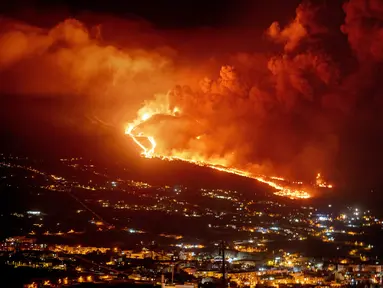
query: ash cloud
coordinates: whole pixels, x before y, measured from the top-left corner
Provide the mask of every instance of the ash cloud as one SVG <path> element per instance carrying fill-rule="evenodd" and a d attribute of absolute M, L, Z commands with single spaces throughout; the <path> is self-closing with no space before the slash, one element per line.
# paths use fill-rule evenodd
<path fill-rule="evenodd" d="M 158 148 L 167 154 L 180 153 L 191 158 L 209 158 L 220 163 L 271 174 L 311 180 L 318 171 L 329 177 L 349 178 L 372 171 L 359 167 L 370 163 L 372 168 L 379 160 L 377 145 L 364 155 L 368 142 L 383 143 L 375 134 L 382 130 L 381 91 L 378 74 L 382 71 L 383 49 L 383 6 L 379 0 L 352 0 L 344 4 L 345 19 L 342 27 L 328 27 L 320 20 L 325 8 L 305 3 L 297 7 L 295 18 L 285 26 L 275 21 L 260 35 L 255 35 L 251 49 L 244 49 L 241 40 L 248 43 L 248 33 L 241 39 L 239 31 L 204 30 L 192 31 L 171 31 L 157 30 L 146 23 L 103 18 L 100 22 L 68 19 L 50 28 L 41 28 L 9 20 L 3 20 L 0 36 L 0 92 L 10 94 L 41 95 L 59 95 L 81 99 L 87 104 L 86 112 L 97 118 L 97 122 L 121 126 L 131 119 L 145 99 L 154 106 L 165 98 L 170 110 L 176 107 L 180 110 L 180 118 L 148 123 L 150 133 L 158 133 Z M 330 34 L 344 40 L 343 53 L 331 53 L 338 48 L 329 48 L 328 38 Z M 272 49 L 264 50 L 263 42 L 274 45 Z M 166 94 L 156 100 L 152 96 L 159 93 Z"/>
<path fill-rule="evenodd" d="M 232 65 L 222 65 L 216 78 L 204 78 L 199 83 L 199 87 L 177 86 L 168 94 L 173 107 L 179 107 L 183 114 L 192 116 L 205 122 L 208 132 L 199 140 L 192 139 L 183 146 L 182 153 L 196 151 L 211 159 L 227 159 L 226 164 L 244 168 L 255 167 L 256 171 L 308 178 L 317 170 L 326 170 L 334 163 L 339 147 L 336 125 L 332 125 L 325 110 L 321 106 L 322 96 L 331 91 L 339 84 L 339 69 L 328 54 L 319 48 L 300 49 L 302 45 L 311 42 L 315 36 L 327 30 L 313 22 L 317 9 L 309 5 L 300 5 L 296 11 L 296 18 L 283 29 L 275 21 L 265 33 L 282 46 L 282 52 L 269 58 L 265 55 L 244 53 L 230 56 Z M 245 75 L 240 71 L 245 71 Z"/>
<path fill-rule="evenodd" d="M 131 105 L 140 103 L 144 97 L 149 97 L 159 91 L 165 90 L 174 83 L 172 78 L 173 60 L 168 56 L 173 53 L 172 49 L 164 46 L 151 47 L 142 49 L 135 46 L 127 47 L 107 43 L 102 38 L 102 27 L 98 26 L 89 27 L 75 19 L 66 19 L 51 28 L 40 28 L 10 20 L 2 20 L 0 39 L 0 76 L 2 80 L 0 84 L 0 89 L 3 94 L 13 95 L 18 94 L 41 97 L 70 97 L 81 98 L 85 101 L 89 101 L 96 113 L 106 104 L 114 102 L 118 105 Z"/>
<path fill-rule="evenodd" d="M 341 28 L 342 32 L 346 34 L 351 47 L 355 52 L 360 61 L 383 61 L 383 29 L 382 25 L 383 17 L 383 4 L 380 0 L 358 1 L 353 0 L 344 4 L 344 11 L 346 15 L 344 24 Z"/>

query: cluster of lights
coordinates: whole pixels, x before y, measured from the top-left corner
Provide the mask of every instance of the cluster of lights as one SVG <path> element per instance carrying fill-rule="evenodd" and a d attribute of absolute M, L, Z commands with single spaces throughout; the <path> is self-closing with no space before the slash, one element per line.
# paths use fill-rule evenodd
<path fill-rule="evenodd" d="M 204 245 L 198 244 L 184 244 L 180 243 L 182 244 L 176 244 L 175 246 L 185 249 L 200 249 L 205 247 Z"/>

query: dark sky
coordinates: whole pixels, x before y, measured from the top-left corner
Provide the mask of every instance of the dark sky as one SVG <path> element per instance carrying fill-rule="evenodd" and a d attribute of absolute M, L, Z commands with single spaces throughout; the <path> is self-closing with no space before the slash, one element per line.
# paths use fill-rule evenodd
<path fill-rule="evenodd" d="M 6 15 L 15 15 L 18 17 L 32 17 L 32 11 L 44 12 L 50 14 L 55 14 L 65 16 L 69 15 L 73 16 L 86 11 L 112 15 L 124 18 L 128 18 L 137 17 L 145 19 L 159 27 L 166 28 L 190 28 L 210 26 L 217 27 L 224 27 L 236 25 L 243 26 L 257 26 L 264 27 L 270 25 L 270 21 L 277 19 L 282 22 L 290 20 L 293 16 L 296 8 L 302 1 L 296 0 L 270 0 L 266 1 L 262 0 L 212 0 L 208 1 L 202 0 L 164 0 L 160 1 L 142 0 L 99 0 L 89 1 L 82 0 L 78 1 L 62 0 L 22 0 L 8 1 L 9 0 L 0 2 L 0 8 Z M 342 20 L 341 0 L 315 0 L 310 2 L 326 6 L 335 13 L 333 15 L 340 17 L 334 21 Z"/>

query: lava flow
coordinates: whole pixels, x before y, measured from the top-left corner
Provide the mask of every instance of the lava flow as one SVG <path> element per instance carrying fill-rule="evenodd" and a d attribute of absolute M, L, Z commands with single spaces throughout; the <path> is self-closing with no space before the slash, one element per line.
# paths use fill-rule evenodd
<path fill-rule="evenodd" d="M 149 135 L 145 135 L 142 132 L 138 133 L 135 131 L 137 127 L 153 117 L 155 115 L 168 115 L 175 116 L 179 109 L 175 108 L 171 111 L 158 109 L 156 112 L 150 112 L 138 113 L 142 115 L 127 126 L 125 134 L 129 135 L 132 139 L 141 149 L 141 156 L 148 158 L 157 158 L 169 161 L 173 161 L 175 160 L 188 162 L 199 166 L 208 167 L 217 170 L 253 179 L 263 183 L 277 190 L 274 194 L 280 196 L 287 197 L 291 199 L 307 199 L 311 197 L 310 193 L 304 190 L 291 188 L 282 184 L 287 181 L 280 177 L 268 177 L 264 175 L 254 175 L 250 172 L 217 164 L 212 161 L 202 159 L 194 159 L 181 156 L 181 153 L 177 153 L 173 152 L 171 156 L 158 153 L 155 150 L 157 144 L 153 136 Z M 147 147 L 141 143 L 140 139 L 147 140 L 150 145 Z"/>

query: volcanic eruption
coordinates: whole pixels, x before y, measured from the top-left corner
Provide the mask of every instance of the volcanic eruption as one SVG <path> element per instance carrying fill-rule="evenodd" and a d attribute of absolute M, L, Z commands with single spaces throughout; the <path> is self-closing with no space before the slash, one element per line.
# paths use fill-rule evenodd
<path fill-rule="evenodd" d="M 261 31 L 219 28 L 173 31 L 155 28 L 146 22 L 80 15 L 75 19 L 67 19 L 52 27 L 27 24 L 2 17 L 0 34 L 0 92 L 4 95 L 22 94 L 28 97 L 56 97 L 72 103 L 74 97 L 86 107 L 84 112 L 93 122 L 121 132 L 123 128 L 145 157 L 157 157 L 169 160 L 182 160 L 257 179 L 270 185 L 288 197 L 307 198 L 312 194 L 309 188 L 296 183 L 312 181 L 315 188 L 315 175 L 320 170 L 326 179 L 333 175 L 345 179 L 358 179 L 359 174 L 375 177 L 371 163 L 380 163 L 379 153 L 382 141 L 380 137 L 382 119 L 380 79 L 382 56 L 382 6 L 378 0 L 350 0 L 343 6 L 345 20 L 342 25 L 328 21 L 332 12 L 324 6 L 315 6 L 305 2 L 297 7 L 295 17 L 286 23 L 270 22 Z M 66 111 L 55 114 L 55 121 L 66 121 Z M 78 128 L 84 125 L 71 119 L 68 123 Z M 288 181 L 283 179 L 300 179 Z"/>

